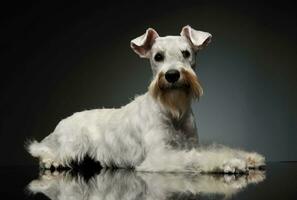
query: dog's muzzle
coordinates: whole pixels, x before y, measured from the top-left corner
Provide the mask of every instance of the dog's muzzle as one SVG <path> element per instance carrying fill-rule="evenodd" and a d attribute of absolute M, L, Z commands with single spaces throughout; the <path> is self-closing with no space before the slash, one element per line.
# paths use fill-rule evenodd
<path fill-rule="evenodd" d="M 161 72 L 156 76 L 155 80 L 151 83 L 150 88 L 151 91 L 154 97 L 158 96 L 163 93 L 167 93 L 174 90 L 174 91 L 178 90 L 183 91 L 195 98 L 199 97 L 202 95 L 203 91 L 199 81 L 196 75 L 192 72 L 188 70 L 182 69 L 179 71 L 174 69 L 170 69 L 165 73 Z"/>

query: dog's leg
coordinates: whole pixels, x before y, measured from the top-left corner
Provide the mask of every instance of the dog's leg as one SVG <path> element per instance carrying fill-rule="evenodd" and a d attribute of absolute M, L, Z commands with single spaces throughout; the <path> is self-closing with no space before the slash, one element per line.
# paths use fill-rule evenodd
<path fill-rule="evenodd" d="M 193 169 L 197 168 L 203 173 L 247 173 L 248 169 L 247 160 L 243 157 L 237 153 L 237 150 L 221 146 L 219 147 L 217 147 L 211 146 L 204 149 L 205 148 L 200 148 L 196 150 L 192 153 L 198 157 L 189 164 L 191 164 Z"/>
<path fill-rule="evenodd" d="M 74 137 L 75 136 L 70 137 L 65 134 L 58 134 L 52 133 L 40 142 L 34 141 L 29 144 L 27 148 L 30 154 L 35 157 L 39 158 L 41 167 L 48 169 L 52 166 L 56 168 L 60 166 L 63 167 L 70 167 L 70 162 L 74 160 L 80 162 L 84 158 L 88 151 L 90 146 L 87 136 L 81 134 L 81 135 Z"/>
<path fill-rule="evenodd" d="M 52 134 L 42 140 L 41 142 L 33 141 L 28 144 L 27 147 L 28 152 L 34 157 L 38 158 L 40 161 L 40 166 L 43 168 L 49 168 L 52 166 L 57 167 L 60 165 L 61 165 L 57 160 L 56 158 L 57 152 L 56 152 L 59 147 L 59 146 L 56 139 L 56 137 Z"/>
<path fill-rule="evenodd" d="M 154 171 L 183 172 L 214 173 L 246 173 L 248 170 L 247 163 L 244 159 L 233 156 L 221 152 L 213 153 L 215 152 L 199 151 L 195 150 L 187 151 L 174 151 L 167 150 L 156 153 L 151 153 L 155 156 L 148 156 L 140 165 L 136 167 L 136 171 Z"/>
<path fill-rule="evenodd" d="M 210 147 L 206 149 L 193 149 L 189 151 L 181 151 L 172 149 L 164 148 L 166 147 L 161 148 L 159 147 L 147 153 L 147 157 L 140 165 L 136 167 L 136 170 L 141 171 L 186 171 L 190 172 L 211 173 L 247 173 L 249 169 L 249 163 L 246 157 L 243 156 L 235 150 L 229 148 L 219 147 Z"/>
<path fill-rule="evenodd" d="M 249 169 L 249 165 L 247 157 L 240 150 L 232 149 L 227 147 L 221 146 L 214 146 L 214 145 L 206 147 L 193 148 L 190 150 L 180 150 L 170 146 L 166 143 L 170 140 L 170 134 L 164 130 L 162 131 L 154 129 L 147 133 L 144 137 L 146 153 L 146 157 L 140 164 L 135 167 L 137 171 L 162 171 L 175 172 L 179 171 L 188 172 L 195 172 L 208 173 L 212 172 L 221 173 L 246 173 Z"/>

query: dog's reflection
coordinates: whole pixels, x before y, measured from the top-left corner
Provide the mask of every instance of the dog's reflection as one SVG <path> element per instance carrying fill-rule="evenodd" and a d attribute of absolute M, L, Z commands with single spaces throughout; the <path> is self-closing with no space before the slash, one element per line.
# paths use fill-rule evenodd
<path fill-rule="evenodd" d="M 33 180 L 27 187 L 33 194 L 42 193 L 52 200 L 62 200 L 66 199 L 79 200 L 101 200 L 105 199 L 112 200 L 116 200 L 120 199 L 127 200 L 152 199 L 156 200 L 171 199 L 194 199 L 211 195 L 211 199 L 231 197 L 242 190 L 250 183 L 259 183 L 265 179 L 265 175 L 264 171 L 252 171 L 247 175 L 217 175 L 185 173 L 146 173 L 136 172 L 132 170 L 106 170 L 102 169 L 99 175 L 95 175 L 88 180 L 79 175 L 73 176 L 72 172 L 57 172 L 45 171 L 38 180 Z"/>

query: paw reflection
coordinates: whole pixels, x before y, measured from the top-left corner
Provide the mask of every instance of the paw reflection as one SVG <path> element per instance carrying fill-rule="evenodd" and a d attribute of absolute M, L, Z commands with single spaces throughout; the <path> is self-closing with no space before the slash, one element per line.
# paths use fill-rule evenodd
<path fill-rule="evenodd" d="M 91 200 L 111 199 L 112 200 L 122 199 L 126 200 L 151 199 L 163 200 L 164 199 L 189 199 L 212 196 L 210 199 L 231 197 L 248 186 L 250 183 L 255 184 L 262 182 L 265 178 L 265 172 L 256 170 L 252 171 L 247 175 L 217 175 L 185 173 L 148 173 L 136 172 L 132 170 L 106 170 L 102 169 L 99 175 L 95 175 L 87 181 L 84 176 L 79 175 L 75 175 L 70 171 L 57 172 L 45 171 L 41 174 L 39 179 L 33 180 L 28 186 L 28 190 L 34 194 L 41 193 L 53 200 L 71 199 L 76 200 L 86 199 Z"/>

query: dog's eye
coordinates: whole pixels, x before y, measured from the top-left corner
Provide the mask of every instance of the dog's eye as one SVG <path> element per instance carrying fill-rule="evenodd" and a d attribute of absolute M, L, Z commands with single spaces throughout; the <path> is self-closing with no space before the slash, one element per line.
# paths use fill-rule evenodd
<path fill-rule="evenodd" d="M 154 56 L 154 60 L 158 62 L 163 61 L 164 60 L 164 56 L 160 53 L 158 53 Z"/>
<path fill-rule="evenodd" d="M 188 50 L 185 50 L 183 51 L 182 52 L 184 58 L 189 58 L 191 54 L 190 53 Z"/>

